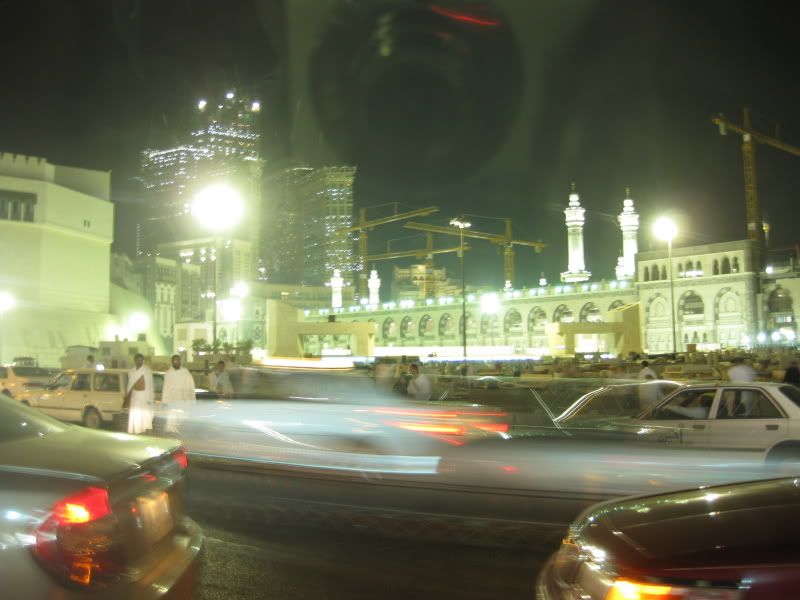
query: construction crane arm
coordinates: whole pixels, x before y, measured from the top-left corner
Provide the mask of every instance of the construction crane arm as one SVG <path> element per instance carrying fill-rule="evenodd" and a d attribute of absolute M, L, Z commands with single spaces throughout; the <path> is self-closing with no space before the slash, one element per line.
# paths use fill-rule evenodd
<path fill-rule="evenodd" d="M 741 135 L 750 135 L 754 141 L 780 149 L 796 156 L 800 156 L 800 148 L 792 146 L 775 138 L 760 133 L 750 128 L 743 127 L 734 123 L 720 115 L 716 117 L 712 117 L 712 122 L 716 125 L 720 127 L 720 132 L 724 135 L 727 129 Z"/>
<path fill-rule="evenodd" d="M 382 225 L 414 217 L 427 216 L 440 210 L 435 206 L 423 208 L 405 212 L 369 221 L 363 220 L 357 225 L 347 228 L 337 230 L 336 234 L 346 234 L 373 228 Z"/>
<path fill-rule="evenodd" d="M 464 238 L 480 239 L 488 241 L 495 244 L 514 245 L 521 245 L 535 248 L 539 251 L 545 247 L 545 243 L 510 239 L 510 238 L 504 235 L 480 232 L 469 229 L 464 229 L 463 234 Z M 462 230 L 451 227 L 429 225 L 427 224 L 415 222 L 404 223 L 404 228 L 454 236 L 460 236 Z"/>
<path fill-rule="evenodd" d="M 368 256 L 366 257 L 367 262 L 400 258 L 424 258 L 431 255 L 456 252 L 460 251 L 460 246 L 437 249 L 422 249 L 385 253 Z M 470 249 L 469 245 L 464 244 L 464 249 L 465 251 Z"/>

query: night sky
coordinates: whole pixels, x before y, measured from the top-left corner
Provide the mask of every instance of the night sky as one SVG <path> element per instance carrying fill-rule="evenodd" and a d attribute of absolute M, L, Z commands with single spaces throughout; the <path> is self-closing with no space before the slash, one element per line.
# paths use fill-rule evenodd
<path fill-rule="evenodd" d="M 626 185 L 631 187 L 643 222 L 639 248 L 650 249 L 649 225 L 658 214 L 671 213 L 679 219 L 682 234 L 676 245 L 743 239 L 745 234 L 740 138 L 720 136 L 709 117 L 720 112 L 740 123 L 742 105 L 751 107 L 756 128 L 789 142 L 800 146 L 800 116 L 796 57 L 800 55 L 800 37 L 783 4 L 775 2 L 618 1 L 614 2 L 508 0 L 490 10 L 471 2 L 440 1 L 444 13 L 476 16 L 490 26 L 457 20 L 442 29 L 441 13 L 430 29 L 444 45 L 462 34 L 476 41 L 470 63 L 452 67 L 470 82 L 456 93 L 412 69 L 389 84 L 368 70 L 356 73 L 379 81 L 359 101 L 358 110 L 390 128 L 373 127 L 364 138 L 342 139 L 365 123 L 297 127 L 291 119 L 325 107 L 332 89 L 323 82 L 310 103 L 293 97 L 288 83 L 315 73 L 313 66 L 301 70 L 288 57 L 295 46 L 283 3 L 277 0 L 179 0 L 171 1 L 0 0 L 0 46 L 5 57 L 0 98 L 0 150 L 45 157 L 52 162 L 112 171 L 118 218 L 116 249 L 131 252 L 138 150 L 176 143 L 197 99 L 233 86 L 250 89 L 263 101 L 263 153 L 269 164 L 290 155 L 310 160 L 322 138 L 338 153 L 330 162 L 352 162 L 353 155 L 364 156 L 355 190 L 356 207 L 398 202 L 405 208 L 436 204 L 443 210 L 428 220 L 441 225 L 460 212 L 469 214 L 476 230 L 501 231 L 500 217 L 513 217 L 516 236 L 545 241 L 549 246 L 540 256 L 522 248 L 518 253 L 518 284 L 533 285 L 542 270 L 552 282 L 566 266 L 566 235 L 562 213 L 573 180 L 587 209 L 587 267 L 598 278 L 610 278 L 622 243 L 616 223 Z M 759 146 L 757 160 L 762 210 L 772 224 L 772 247 L 788 246 L 797 240 L 796 195 L 800 158 Z M 502 257 L 494 248 L 478 243 L 468 257 L 470 284 L 502 284 Z M 335 20 L 309 17 L 307 36 L 324 49 L 353 46 L 365 30 L 327 27 Z M 431 143 L 404 156 L 420 161 L 419 176 L 408 172 L 408 163 L 388 161 L 386 148 L 404 148 L 416 136 Z M 414 234 L 394 226 L 373 234 L 371 252 L 385 251 L 385 240 Z M 317 0 L 318 12 L 339 2 Z M 436 263 L 454 268 L 452 255 Z M 455 137 L 469 119 L 467 137 Z M 434 108 L 414 112 L 414 102 Z M 403 0 L 391 0 L 385 5 L 394 10 Z M 422 245 L 421 238 L 394 243 Z"/>

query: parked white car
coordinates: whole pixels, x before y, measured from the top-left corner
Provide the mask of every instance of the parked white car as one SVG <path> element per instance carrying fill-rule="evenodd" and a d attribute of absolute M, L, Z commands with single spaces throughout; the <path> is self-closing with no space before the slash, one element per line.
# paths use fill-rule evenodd
<path fill-rule="evenodd" d="M 41 387 L 50 380 L 52 376 L 52 372 L 40 367 L 20 365 L 0 365 L 0 392 L 10 397 L 15 398 L 29 387 Z"/>
<path fill-rule="evenodd" d="M 21 398 L 22 402 L 30 405 L 53 417 L 63 421 L 80 423 L 91 428 L 98 428 L 104 424 L 111 424 L 115 414 L 121 412 L 127 384 L 127 371 L 122 369 L 101 369 L 84 368 L 65 370 L 54 379 L 38 394 L 28 394 Z M 160 397 L 161 388 L 163 383 L 163 374 L 154 373 L 154 381 L 156 400 Z"/>
<path fill-rule="evenodd" d="M 681 388 L 651 408 L 630 419 L 615 421 L 627 429 L 633 426 L 642 436 L 655 436 L 658 441 L 670 445 L 709 449 L 727 449 L 739 451 L 743 457 L 760 457 L 769 460 L 800 462 L 800 388 L 778 383 L 731 383 L 722 384 L 696 384 Z"/>

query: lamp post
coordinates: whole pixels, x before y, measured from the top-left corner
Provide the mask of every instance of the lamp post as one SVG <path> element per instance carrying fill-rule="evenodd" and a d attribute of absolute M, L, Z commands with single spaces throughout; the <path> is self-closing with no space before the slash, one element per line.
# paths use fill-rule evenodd
<path fill-rule="evenodd" d="M 464 250 L 464 229 L 471 227 L 471 223 L 462 217 L 457 217 L 450 220 L 450 225 L 459 229 L 460 235 L 460 243 L 459 250 L 461 275 L 462 309 L 462 320 L 463 370 L 463 375 L 467 374 L 467 332 L 466 309 L 465 263 Z"/>
<path fill-rule="evenodd" d="M 193 199 L 191 209 L 192 216 L 205 228 L 214 233 L 214 255 L 210 258 L 214 262 L 213 273 L 212 345 L 212 352 L 216 352 L 217 342 L 217 319 L 219 256 L 219 234 L 232 228 L 241 220 L 244 210 L 244 206 L 241 196 L 235 189 L 223 184 L 216 184 L 203 189 Z"/>
<path fill-rule="evenodd" d="M 16 301 L 14 297 L 11 293 L 4 291 L 0 291 L 0 316 L 11 309 L 16 305 Z M 2 323 L 0 323 L 0 365 L 3 364 L 2 358 L 3 348 L 2 342 L 3 338 L 2 333 Z"/>
<path fill-rule="evenodd" d="M 661 217 L 654 222 L 653 231 L 657 238 L 667 243 L 668 265 L 668 274 L 670 293 L 671 326 L 672 332 L 672 354 L 674 359 L 676 355 L 676 326 L 674 302 L 674 288 L 672 258 L 672 242 L 677 232 L 677 227 L 673 220 L 667 217 Z"/>

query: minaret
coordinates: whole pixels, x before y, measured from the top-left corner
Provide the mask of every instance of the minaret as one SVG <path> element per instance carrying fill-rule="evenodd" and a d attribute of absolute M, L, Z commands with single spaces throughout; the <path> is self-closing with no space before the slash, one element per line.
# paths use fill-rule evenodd
<path fill-rule="evenodd" d="M 568 250 L 569 256 L 567 272 L 561 273 L 562 282 L 574 283 L 588 280 L 592 274 L 585 269 L 583 236 L 583 227 L 585 220 L 585 210 L 580 204 L 579 197 L 573 182 L 568 206 L 565 210 L 566 222 L 568 233 Z"/>
<path fill-rule="evenodd" d="M 369 292 L 369 305 L 377 306 L 380 302 L 379 292 L 381 283 L 381 279 L 379 278 L 377 270 L 372 269 L 367 283 Z"/>
<path fill-rule="evenodd" d="M 622 232 L 623 244 L 623 254 L 621 264 L 617 274 L 617 279 L 631 279 L 635 276 L 636 262 L 636 255 L 638 252 L 638 242 L 637 237 L 639 226 L 639 216 L 634 207 L 634 203 L 630 196 L 630 188 L 626 188 L 626 198 L 624 199 L 622 212 L 619 214 L 618 219 Z"/>
<path fill-rule="evenodd" d="M 342 292 L 345 282 L 341 275 L 340 269 L 334 269 L 333 275 L 330 280 L 326 285 L 330 286 L 332 295 L 331 304 L 332 308 L 342 308 L 343 302 Z"/>

